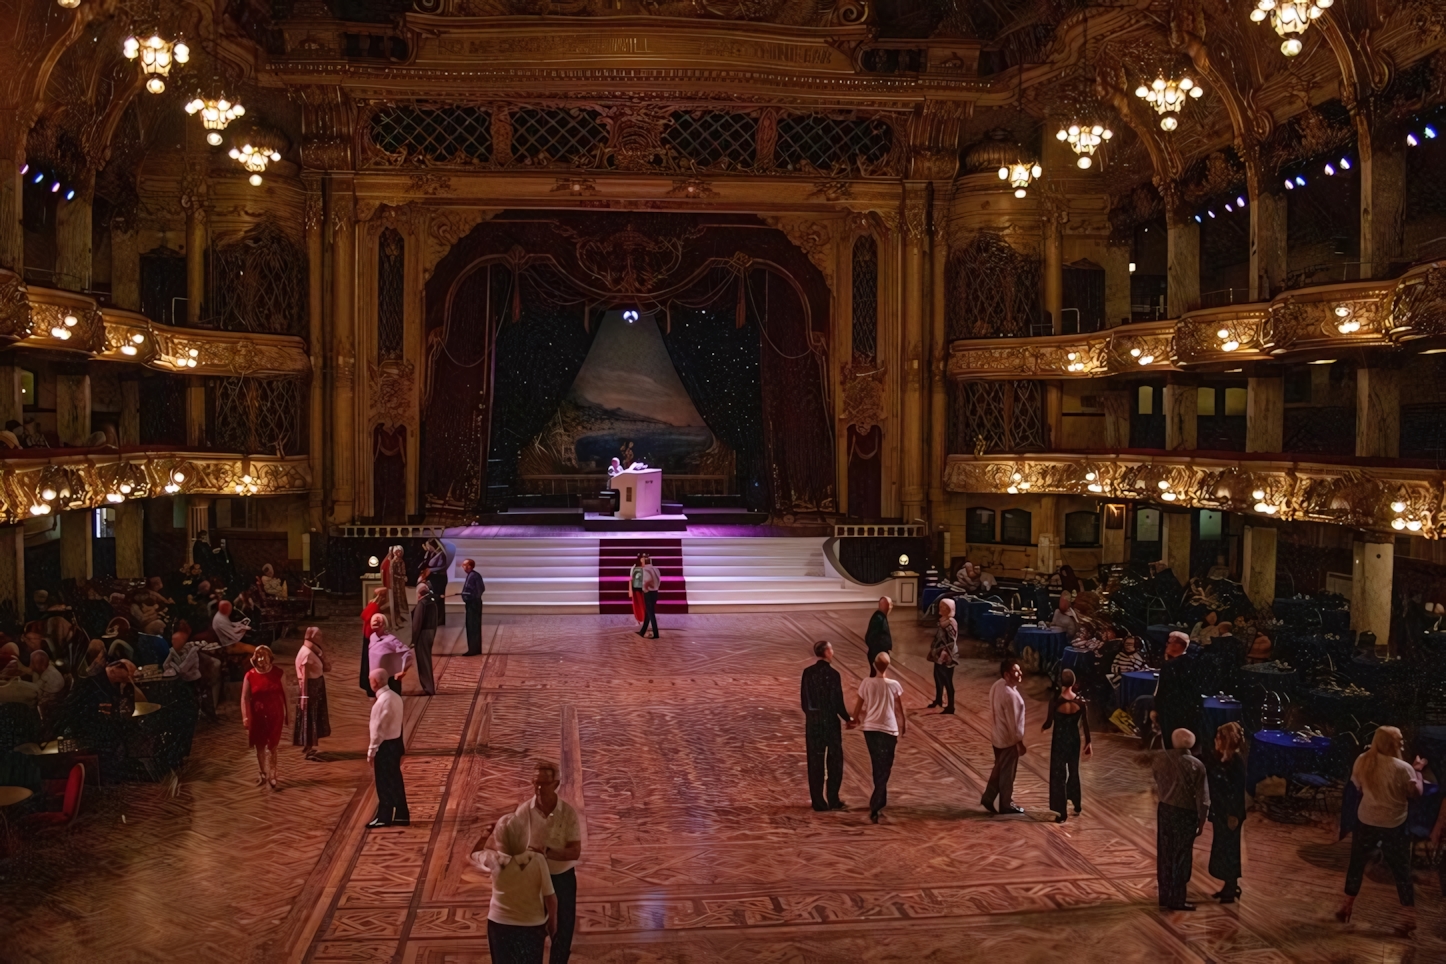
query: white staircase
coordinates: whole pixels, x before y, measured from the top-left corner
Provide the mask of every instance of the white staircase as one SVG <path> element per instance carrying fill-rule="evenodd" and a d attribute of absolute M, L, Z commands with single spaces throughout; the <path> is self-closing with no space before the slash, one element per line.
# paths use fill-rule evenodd
<path fill-rule="evenodd" d="M 807 610 L 823 608 L 872 609 L 886 588 L 856 583 L 836 569 L 824 551 L 825 538 L 751 537 L 721 538 L 682 536 L 683 561 L 690 613 Z M 448 533 L 446 537 L 457 549 L 447 593 L 460 593 L 463 558 L 473 558 L 486 583 L 485 610 L 492 613 L 524 613 L 585 614 L 598 612 L 598 537 L 472 538 Z M 464 609 L 456 595 L 448 600 L 448 614 Z M 649 534 L 628 534 L 636 539 Z"/>

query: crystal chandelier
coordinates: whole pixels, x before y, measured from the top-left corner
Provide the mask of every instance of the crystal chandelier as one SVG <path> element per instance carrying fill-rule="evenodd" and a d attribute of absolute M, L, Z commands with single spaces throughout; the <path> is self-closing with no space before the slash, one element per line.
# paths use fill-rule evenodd
<path fill-rule="evenodd" d="M 133 35 L 127 37 L 123 44 L 123 52 L 127 59 L 139 60 L 143 74 L 147 76 L 146 89 L 155 95 L 165 91 L 165 80 L 174 64 L 185 64 L 189 61 L 190 50 L 183 40 L 172 41 L 164 40 L 157 31 L 147 38 L 141 39 Z"/>
<path fill-rule="evenodd" d="M 185 107 L 186 113 L 194 115 L 199 113 L 203 126 L 207 130 L 206 141 L 212 146 L 219 146 L 222 142 L 222 137 L 219 132 L 225 129 L 231 121 L 245 114 L 244 106 L 227 98 L 223 92 L 216 97 L 206 97 L 198 93 Z"/>
<path fill-rule="evenodd" d="M 1294 57 L 1301 52 L 1303 45 L 1297 35 L 1304 33 L 1311 21 L 1319 18 L 1325 10 L 1333 5 L 1334 0 L 1257 0 L 1257 5 L 1250 15 L 1251 20 L 1258 23 L 1269 17 L 1273 28 L 1283 40 L 1280 49 L 1285 56 Z"/>
<path fill-rule="evenodd" d="M 78 7 L 80 3 L 80 0 L 57 0 L 58 4 L 63 8 L 68 9 L 73 9 Z"/>
<path fill-rule="evenodd" d="M 1188 97 L 1197 98 L 1203 95 L 1203 88 L 1188 76 L 1183 76 L 1179 80 L 1167 79 L 1162 73 L 1148 86 L 1140 85 L 1135 92 L 1136 96 L 1147 101 L 1161 116 L 1160 127 L 1167 131 L 1174 131 L 1178 126 L 1177 115 Z"/>
<path fill-rule="evenodd" d="M 1036 163 L 1031 165 L 1021 161 L 1017 161 L 1011 165 L 1001 166 L 998 173 L 1000 179 L 1009 181 L 1014 190 L 1014 197 L 1023 199 L 1026 195 L 1028 187 L 1033 180 L 1039 178 L 1043 172 L 1040 165 Z"/>
<path fill-rule="evenodd" d="M 259 186 L 262 182 L 262 173 L 267 169 L 268 163 L 281 160 L 281 154 L 274 149 L 265 146 L 257 147 L 248 142 L 239 148 L 232 148 L 229 153 L 230 157 L 238 161 L 250 174 L 249 182 L 254 186 Z"/>
<path fill-rule="evenodd" d="M 1082 169 L 1089 169 L 1092 164 L 1092 156 L 1101 144 L 1113 138 L 1113 133 L 1107 126 L 1096 124 L 1087 126 L 1072 122 L 1068 127 L 1061 128 L 1056 135 L 1058 140 L 1067 142 L 1078 156 L 1077 166 Z"/>

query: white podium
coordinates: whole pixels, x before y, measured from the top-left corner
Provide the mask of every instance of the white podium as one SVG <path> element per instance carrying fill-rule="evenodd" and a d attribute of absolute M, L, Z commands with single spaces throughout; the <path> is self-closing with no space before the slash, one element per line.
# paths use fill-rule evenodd
<path fill-rule="evenodd" d="M 617 517 L 625 519 L 644 519 L 661 514 L 662 481 L 662 469 L 651 468 L 638 470 L 625 470 L 612 478 L 610 487 L 620 493 Z"/>

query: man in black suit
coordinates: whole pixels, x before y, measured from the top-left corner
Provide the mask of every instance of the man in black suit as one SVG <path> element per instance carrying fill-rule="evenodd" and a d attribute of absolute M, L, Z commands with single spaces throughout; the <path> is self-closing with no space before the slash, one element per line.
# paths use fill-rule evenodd
<path fill-rule="evenodd" d="M 880 598 L 877 609 L 872 615 L 865 636 L 870 677 L 875 676 L 874 660 L 880 652 L 888 652 L 892 650 L 892 641 L 888 615 L 893 605 L 891 598 L 886 596 Z"/>
<path fill-rule="evenodd" d="M 855 725 L 845 706 L 839 672 L 832 667 L 833 649 L 829 641 L 817 641 L 813 647 L 817 662 L 803 671 L 801 683 L 801 705 L 806 717 L 806 752 L 808 780 L 813 809 L 817 811 L 846 809 L 839 796 L 843 773 L 842 743 L 840 719 L 851 729 Z"/>
<path fill-rule="evenodd" d="M 1166 647 L 1166 661 L 1161 668 L 1155 696 L 1155 714 L 1167 748 L 1173 748 L 1173 733 L 1178 729 L 1187 729 L 1195 733 L 1198 743 L 1203 711 L 1203 700 L 1200 689 L 1198 658 L 1189 652 L 1189 638 L 1183 632 L 1171 632 Z"/>

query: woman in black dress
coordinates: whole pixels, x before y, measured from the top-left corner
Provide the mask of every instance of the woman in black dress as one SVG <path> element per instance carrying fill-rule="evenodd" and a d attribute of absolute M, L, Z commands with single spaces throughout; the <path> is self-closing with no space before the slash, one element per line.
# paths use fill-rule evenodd
<path fill-rule="evenodd" d="M 1243 731 L 1239 723 L 1229 722 L 1216 731 L 1213 752 L 1206 758 L 1206 765 L 1210 802 L 1210 818 L 1213 828 L 1209 873 L 1224 882 L 1222 889 L 1213 896 L 1223 903 L 1232 903 L 1242 894 L 1238 882 L 1241 875 L 1241 827 L 1246 814 L 1245 790 L 1246 770 L 1239 752 L 1243 741 Z"/>
<path fill-rule="evenodd" d="M 1066 669 L 1061 672 L 1061 689 L 1049 704 L 1048 716 L 1042 730 L 1053 730 L 1051 746 L 1049 808 L 1057 814 L 1056 823 L 1065 823 L 1067 800 L 1073 802 L 1076 817 L 1082 812 L 1079 767 L 1082 746 L 1084 755 L 1092 755 L 1091 738 L 1083 699 L 1075 692 L 1076 678 L 1072 670 Z"/>

